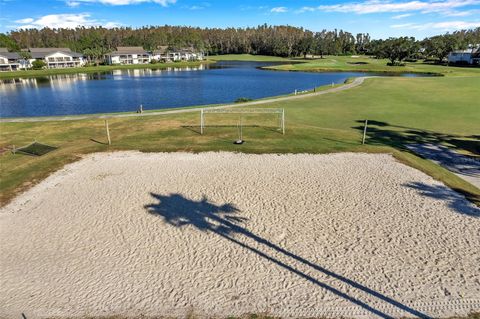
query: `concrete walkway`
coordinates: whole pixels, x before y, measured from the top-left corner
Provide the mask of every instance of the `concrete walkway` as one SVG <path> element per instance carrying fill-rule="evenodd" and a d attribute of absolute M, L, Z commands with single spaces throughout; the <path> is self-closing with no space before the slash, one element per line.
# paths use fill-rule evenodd
<path fill-rule="evenodd" d="M 71 121 L 89 119 L 97 119 L 120 118 L 135 117 L 164 115 L 181 113 L 198 112 L 202 107 L 190 108 L 160 111 L 148 112 L 140 114 L 138 113 L 125 113 L 101 115 L 85 115 L 63 116 L 37 117 L 13 118 L 0 118 L 0 123 L 38 122 L 57 121 Z M 354 79 L 351 83 L 317 92 L 283 97 L 278 97 L 243 103 L 226 104 L 226 105 L 207 107 L 210 109 L 219 109 L 235 107 L 247 107 L 278 102 L 298 99 L 302 99 L 308 97 L 312 97 L 335 92 L 343 91 L 361 85 L 365 79 L 372 77 L 359 77 Z"/>

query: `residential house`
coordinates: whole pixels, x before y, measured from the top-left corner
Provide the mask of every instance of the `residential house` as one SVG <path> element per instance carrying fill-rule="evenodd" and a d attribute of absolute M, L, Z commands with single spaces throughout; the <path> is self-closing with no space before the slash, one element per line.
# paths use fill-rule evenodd
<path fill-rule="evenodd" d="M 109 54 L 105 55 L 105 59 L 108 64 L 143 64 L 149 63 L 152 58 L 152 55 L 146 51 L 141 47 L 118 47 L 116 51 L 114 51 Z"/>
<path fill-rule="evenodd" d="M 69 48 L 31 48 L 28 50 L 31 56 L 28 62 L 28 66 L 31 67 L 32 62 L 36 60 L 40 60 L 45 62 L 47 68 L 62 68 L 79 67 L 84 65 L 86 61 L 83 55 L 79 53 L 71 51 Z"/>
<path fill-rule="evenodd" d="M 18 53 L 14 52 L 10 52 L 5 48 L 0 48 L 0 71 L 15 71 L 20 69 L 21 65 L 21 57 Z"/>
<path fill-rule="evenodd" d="M 472 48 L 465 50 L 459 50 L 449 53 L 448 58 L 448 63 L 451 64 L 458 64 L 479 65 L 480 63 L 480 47 L 476 48 Z"/>
<path fill-rule="evenodd" d="M 195 52 L 193 48 L 177 50 L 170 49 L 169 46 L 159 46 L 156 50 L 149 52 L 141 47 L 118 47 L 117 50 L 105 55 L 105 60 L 107 64 L 144 64 L 149 63 L 153 60 L 161 62 L 189 61 L 200 60 L 204 59 L 203 52 Z"/>
<path fill-rule="evenodd" d="M 152 54 L 152 59 L 153 59 L 160 62 L 168 62 L 179 61 L 180 59 L 180 54 L 177 52 L 171 50 L 170 51 L 168 46 L 159 46 L 158 49 L 153 51 Z"/>
<path fill-rule="evenodd" d="M 194 50 L 194 48 L 190 47 L 192 48 L 185 48 L 180 50 L 179 52 L 180 56 L 180 60 L 185 61 L 192 61 L 203 60 L 204 58 L 203 52 Z"/>

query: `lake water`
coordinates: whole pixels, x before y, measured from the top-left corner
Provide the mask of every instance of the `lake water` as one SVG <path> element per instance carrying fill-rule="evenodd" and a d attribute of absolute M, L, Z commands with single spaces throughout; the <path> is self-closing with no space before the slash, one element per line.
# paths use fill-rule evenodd
<path fill-rule="evenodd" d="M 255 99 L 291 93 L 297 90 L 309 90 L 314 87 L 334 83 L 342 83 L 349 77 L 372 75 L 372 73 L 350 72 L 333 72 L 321 73 L 266 71 L 257 68 L 273 63 L 243 62 L 226 61 L 212 65 L 206 64 L 198 67 L 170 68 L 163 70 L 140 69 L 130 70 L 117 70 L 105 73 L 61 75 L 23 79 L 0 80 L 0 117 L 18 117 L 87 114 L 132 111 L 136 111 L 141 103 L 144 110 L 224 103 L 230 103 L 241 97 Z M 402 76 L 416 76 L 413 74 L 406 74 Z"/>

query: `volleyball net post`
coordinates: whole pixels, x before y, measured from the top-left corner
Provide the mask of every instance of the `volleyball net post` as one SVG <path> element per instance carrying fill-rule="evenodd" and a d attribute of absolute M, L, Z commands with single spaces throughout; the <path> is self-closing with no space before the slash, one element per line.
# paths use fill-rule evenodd
<path fill-rule="evenodd" d="M 238 114 L 241 119 L 243 115 L 255 115 L 272 114 L 278 118 L 278 122 L 273 120 L 278 123 L 278 129 L 284 136 L 285 132 L 285 112 L 283 108 L 227 108 L 211 108 L 209 109 L 200 109 L 200 132 L 202 135 L 205 133 L 206 125 L 206 115 L 209 114 L 231 114 L 229 115 Z M 258 119 L 255 121 L 260 122 Z"/>

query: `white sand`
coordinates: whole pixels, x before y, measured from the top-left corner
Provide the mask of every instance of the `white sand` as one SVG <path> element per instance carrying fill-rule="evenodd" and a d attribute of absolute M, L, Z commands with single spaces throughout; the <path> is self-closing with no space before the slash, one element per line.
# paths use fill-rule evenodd
<path fill-rule="evenodd" d="M 459 195 L 423 173 L 396 162 L 390 155 L 344 154 L 321 155 L 245 155 L 226 153 L 182 154 L 144 154 L 133 152 L 94 154 L 59 171 L 0 210 L 0 317 L 17 318 L 23 313 L 29 318 L 52 316 L 151 315 L 183 316 L 192 312 L 199 316 L 222 316 L 264 312 L 285 317 L 323 316 L 373 317 L 465 314 L 480 307 L 480 210 Z"/>

